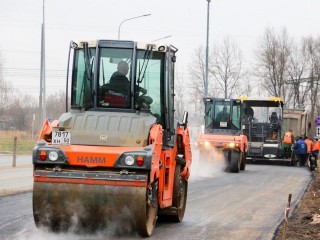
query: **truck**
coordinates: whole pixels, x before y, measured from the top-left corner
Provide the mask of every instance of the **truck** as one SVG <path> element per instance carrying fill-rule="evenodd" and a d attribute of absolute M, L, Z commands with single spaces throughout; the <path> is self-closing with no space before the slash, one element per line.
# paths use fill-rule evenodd
<path fill-rule="evenodd" d="M 200 156 L 200 163 L 208 163 L 217 161 L 218 155 L 213 153 L 221 153 L 224 159 L 226 171 L 237 173 L 241 170 L 245 170 L 248 145 L 248 141 L 247 136 L 243 134 L 242 127 L 242 102 L 238 99 L 225 99 L 221 98 L 205 97 L 203 99 L 205 107 L 204 123 L 204 132 L 200 134 L 198 141 L 198 145 Z"/>
<path fill-rule="evenodd" d="M 178 49 L 171 45 L 153 44 L 130 41 L 112 40 L 97 40 L 95 41 L 70 41 L 68 72 L 71 65 L 71 81 L 66 81 L 66 111 L 56 120 L 44 122 L 37 142 L 33 149 L 32 159 L 34 167 L 33 200 L 33 214 L 36 227 L 44 227 L 52 231 L 73 231 L 78 233 L 102 230 L 117 223 L 120 232 L 130 229 L 145 237 L 152 236 L 158 216 L 170 222 L 182 222 L 185 213 L 192 155 L 188 127 L 188 112 L 185 113 L 181 122 L 174 120 L 174 66 Z M 68 103 L 69 91 L 71 96 L 70 108 Z"/>
<path fill-rule="evenodd" d="M 294 136 L 307 136 L 309 131 L 311 127 L 311 123 L 308 119 L 308 112 L 304 109 L 303 109 L 284 108 L 283 115 L 283 121 L 284 131 L 288 131 L 290 128 L 292 131 Z"/>
<path fill-rule="evenodd" d="M 309 132 L 311 128 L 311 123 L 309 120 L 309 118 L 307 110 L 299 108 L 295 109 L 291 108 L 286 108 L 284 109 L 283 122 L 284 129 L 283 133 L 291 129 L 294 137 L 295 137 L 295 139 L 300 136 L 304 137 L 309 135 Z M 291 157 L 291 165 L 294 166 L 296 165 L 297 161 L 296 157 L 293 150 Z M 312 165 L 313 165 L 316 160 L 312 157 L 309 159 L 311 160 L 309 165 L 311 170 L 314 170 Z"/>

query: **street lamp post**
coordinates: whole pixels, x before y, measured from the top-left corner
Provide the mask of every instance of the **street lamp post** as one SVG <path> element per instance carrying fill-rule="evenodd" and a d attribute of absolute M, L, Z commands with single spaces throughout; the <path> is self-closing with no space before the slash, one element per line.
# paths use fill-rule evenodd
<path fill-rule="evenodd" d="M 120 40 L 120 29 L 122 24 L 127 21 L 143 17 L 149 16 L 152 14 L 145 14 L 143 15 L 134 17 L 123 20 L 120 24 L 118 30 L 118 40 Z"/>
<path fill-rule="evenodd" d="M 40 77 L 40 87 L 39 106 L 39 114 L 40 112 L 39 121 L 39 127 L 41 128 L 42 125 L 46 118 L 46 89 L 45 70 L 45 0 L 43 0 L 43 19 L 41 33 L 41 50 Z"/>
<path fill-rule="evenodd" d="M 207 0 L 208 3 L 207 8 L 207 27 L 206 44 L 206 59 L 205 74 L 204 91 L 205 96 L 209 95 L 208 94 L 208 66 L 209 50 L 209 16 L 210 4 L 211 0 Z"/>

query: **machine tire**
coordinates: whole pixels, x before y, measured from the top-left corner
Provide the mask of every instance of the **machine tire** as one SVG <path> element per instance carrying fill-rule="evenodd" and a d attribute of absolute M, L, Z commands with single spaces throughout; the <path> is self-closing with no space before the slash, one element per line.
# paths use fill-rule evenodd
<path fill-rule="evenodd" d="M 230 153 L 231 157 L 230 162 L 230 171 L 236 173 L 238 173 L 240 169 L 240 152 L 236 151 L 231 151 Z"/>
<path fill-rule="evenodd" d="M 188 182 L 181 177 L 180 174 L 181 165 L 177 164 L 175 169 L 175 173 L 173 189 L 173 194 L 172 207 L 170 207 L 166 209 L 159 215 L 159 219 L 162 221 L 167 222 L 181 222 L 183 219 L 185 211 L 186 206 L 187 196 Z"/>
<path fill-rule="evenodd" d="M 240 170 L 245 170 L 246 164 L 246 154 L 242 152 L 241 155 L 241 159 Z"/>
<path fill-rule="evenodd" d="M 314 171 L 315 169 L 315 168 L 312 164 L 310 167 L 310 171 Z"/>
<path fill-rule="evenodd" d="M 310 171 L 314 171 L 315 169 L 315 160 L 313 156 L 310 156 L 309 161 L 309 165 Z"/>
<path fill-rule="evenodd" d="M 146 205 L 145 218 L 142 220 L 137 222 L 137 228 L 138 232 L 141 237 L 150 237 L 153 233 L 157 219 L 158 211 L 158 182 L 156 182 L 154 186 L 156 187 L 156 195 L 153 202 L 150 204 L 148 204 L 148 195 L 146 195 Z"/>
<path fill-rule="evenodd" d="M 175 170 L 175 176 L 173 190 L 173 206 L 177 208 L 177 214 L 172 216 L 172 221 L 175 222 L 180 222 L 183 220 L 186 206 L 187 196 L 188 182 L 181 177 L 180 174 L 180 168 L 181 170 L 180 164 L 177 164 Z"/>

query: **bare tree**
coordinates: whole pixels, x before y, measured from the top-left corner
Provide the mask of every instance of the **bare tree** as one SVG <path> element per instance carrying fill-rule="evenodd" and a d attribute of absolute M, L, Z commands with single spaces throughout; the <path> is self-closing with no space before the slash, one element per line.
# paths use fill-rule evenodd
<path fill-rule="evenodd" d="M 190 116 L 193 122 L 198 122 L 202 121 L 203 111 L 204 108 L 202 98 L 204 97 L 205 81 L 205 62 L 204 51 L 203 47 L 198 47 L 200 48 L 195 49 L 191 62 L 189 66 L 189 74 L 191 82 L 190 81 L 190 86 L 188 102 L 189 110 L 194 109 Z M 208 88 L 211 86 L 210 79 L 208 77 Z M 212 97 L 212 93 L 209 93 L 209 88 L 208 92 Z"/>
<path fill-rule="evenodd" d="M 277 35 L 273 30 L 267 29 L 264 35 L 258 44 L 258 48 L 255 53 L 257 61 L 257 70 L 256 75 L 262 79 L 262 83 L 268 93 L 274 96 L 281 97 L 285 98 L 285 91 L 284 85 L 287 78 L 286 73 L 286 69 L 291 50 L 292 41 L 289 37 L 285 28 L 281 33 Z"/>
<path fill-rule="evenodd" d="M 235 95 L 237 89 L 239 89 L 240 84 L 240 80 L 242 76 L 243 69 L 242 68 L 242 57 L 241 52 L 236 45 L 236 44 L 231 42 L 229 38 L 226 38 L 223 42 L 221 46 L 217 46 L 213 48 L 213 51 L 211 55 L 211 65 L 209 69 L 210 73 L 213 75 L 215 82 L 217 86 L 224 98 L 230 98 Z"/>
<path fill-rule="evenodd" d="M 64 113 L 66 110 L 65 100 L 66 96 L 64 91 L 60 90 L 59 92 L 48 95 L 46 101 L 47 117 L 52 120 L 58 119 L 62 113 Z"/>
<path fill-rule="evenodd" d="M 0 116 L 4 114 L 5 111 L 8 107 L 10 103 L 9 100 L 11 92 L 12 94 L 12 89 L 11 85 L 7 82 L 5 80 L 3 73 L 3 66 L 1 56 L 0 54 Z"/>
<path fill-rule="evenodd" d="M 243 77 L 239 82 L 241 86 L 242 87 L 237 90 L 238 96 L 251 96 L 253 92 L 253 87 L 254 87 L 252 83 L 253 80 L 251 78 L 248 73 L 245 73 L 243 76 Z"/>
<path fill-rule="evenodd" d="M 241 93 L 240 91 L 236 91 L 240 79 L 242 75 L 242 60 L 241 53 L 236 46 L 228 38 L 223 42 L 222 47 L 217 47 L 213 50 L 209 59 L 208 94 L 211 97 L 218 97 L 222 95 L 226 98 L 228 98 L 237 93 Z M 195 50 L 193 59 L 190 65 L 189 70 L 191 81 L 190 85 L 191 89 L 189 106 L 195 107 L 194 115 L 198 117 L 198 119 L 202 119 L 204 108 L 203 110 L 204 105 L 202 100 L 205 90 L 205 54 L 203 47 L 200 47 Z"/>
<path fill-rule="evenodd" d="M 306 54 L 308 60 L 309 78 L 307 82 L 309 83 L 310 100 L 311 109 L 310 110 L 311 116 L 315 116 L 315 112 L 319 105 L 318 98 L 319 94 L 320 68 L 320 37 L 316 40 L 311 37 L 304 39 L 304 48 L 305 56 Z"/>
<path fill-rule="evenodd" d="M 293 44 L 291 53 L 289 56 L 287 65 L 286 70 L 287 68 L 288 80 L 286 81 L 289 91 L 285 91 L 286 97 L 287 106 L 291 105 L 294 108 L 304 106 L 307 99 L 307 95 L 308 93 L 309 87 L 305 87 L 303 80 L 308 75 L 307 66 L 308 68 L 305 47 L 299 47 L 295 44 Z"/>
<path fill-rule="evenodd" d="M 21 93 L 20 93 L 18 89 L 14 89 L 15 95 L 10 98 L 10 103 L 8 108 L 6 109 L 5 114 L 10 120 L 10 127 L 11 127 L 16 130 L 23 131 L 30 131 L 31 129 L 33 119 L 33 115 L 37 110 L 37 100 L 33 97 L 30 95 L 25 95 Z"/>
<path fill-rule="evenodd" d="M 203 47 L 200 47 L 196 49 L 194 53 L 192 62 L 190 64 L 189 71 L 191 79 L 191 81 L 192 91 L 194 95 L 203 96 L 204 96 L 205 80 L 205 69 L 204 52 Z"/>

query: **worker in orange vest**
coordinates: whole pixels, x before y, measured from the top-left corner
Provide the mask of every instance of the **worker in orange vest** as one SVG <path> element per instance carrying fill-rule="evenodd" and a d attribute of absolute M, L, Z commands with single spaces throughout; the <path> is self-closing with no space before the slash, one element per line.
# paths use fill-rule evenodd
<path fill-rule="evenodd" d="M 294 142 L 294 137 L 292 131 L 292 129 L 288 129 L 290 130 L 284 134 L 283 140 L 282 143 L 283 141 L 284 154 L 284 158 L 287 159 L 290 157 L 291 159 L 291 151 L 292 145 Z"/>
<path fill-rule="evenodd" d="M 310 159 L 312 150 L 313 144 L 312 140 L 310 139 L 306 136 L 305 135 L 305 139 L 304 139 L 307 145 L 307 150 L 306 161 L 309 161 Z"/>
<path fill-rule="evenodd" d="M 318 165 L 317 167 L 317 162 L 319 154 L 320 148 L 320 141 L 319 143 L 318 138 L 314 138 L 314 143 L 312 149 L 312 155 L 314 156 L 315 160 L 315 166 L 317 169 Z"/>

